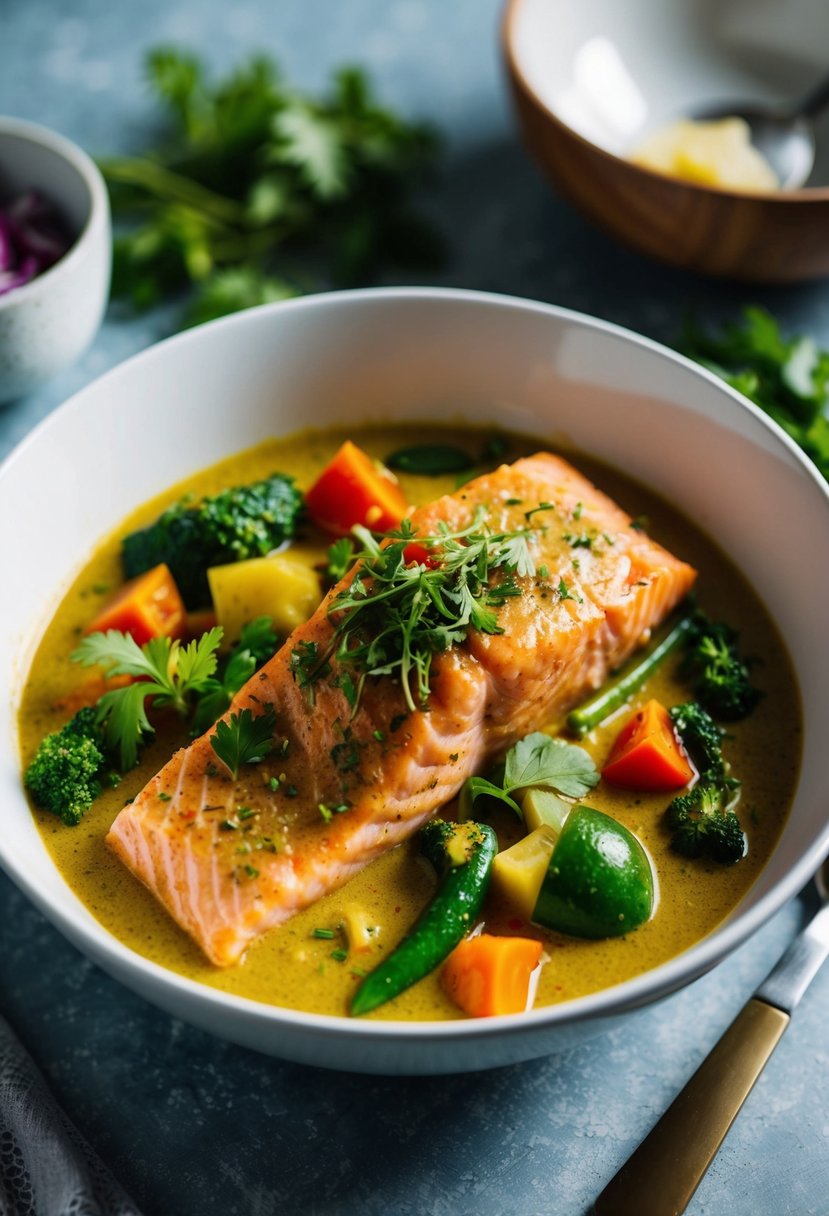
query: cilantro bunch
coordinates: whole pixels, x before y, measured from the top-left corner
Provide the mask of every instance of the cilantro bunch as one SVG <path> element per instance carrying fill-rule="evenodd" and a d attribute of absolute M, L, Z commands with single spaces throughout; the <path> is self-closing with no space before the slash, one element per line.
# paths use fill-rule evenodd
<path fill-rule="evenodd" d="M 114 214 L 122 229 L 114 248 L 113 295 L 127 297 L 136 307 L 148 307 L 189 286 L 195 287 L 186 320 L 192 325 L 231 312 L 327 286 L 363 282 L 391 263 L 408 267 L 434 264 L 442 252 L 435 231 L 412 208 L 408 196 L 434 162 L 436 143 L 429 128 L 408 123 L 375 101 L 365 74 L 355 68 L 340 69 L 326 98 L 308 97 L 284 80 L 275 64 L 265 56 L 254 57 L 224 79 L 211 83 L 200 60 L 172 47 L 150 51 L 146 65 L 149 84 L 167 118 L 165 143 L 141 157 L 103 159 L 100 164 L 110 189 Z"/>
<path fill-rule="evenodd" d="M 780 425 L 811 459 L 825 478 L 829 477 L 829 351 L 820 349 L 809 335 L 784 338 L 775 319 L 761 307 L 745 308 L 741 322 L 726 324 L 718 335 L 707 332 L 692 324 L 687 325 L 680 347 L 683 352 L 720 376 L 733 387 L 753 401 Z"/>

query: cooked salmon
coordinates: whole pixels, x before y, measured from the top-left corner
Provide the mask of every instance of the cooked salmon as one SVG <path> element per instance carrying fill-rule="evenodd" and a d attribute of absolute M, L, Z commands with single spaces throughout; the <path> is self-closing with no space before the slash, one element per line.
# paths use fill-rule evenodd
<path fill-rule="evenodd" d="M 315 684 L 313 703 L 292 672 L 291 655 L 304 643 L 316 643 L 321 654 L 333 636 L 329 609 L 338 587 L 236 696 L 228 714 L 274 708 L 275 746 L 261 763 L 244 766 L 235 781 L 217 760 L 209 732 L 176 754 L 116 818 L 107 842 L 218 966 L 236 963 L 255 938 L 338 886 L 373 859 L 409 837 L 473 775 L 525 734 L 552 724 L 605 680 L 691 588 L 696 572 L 632 526 L 630 517 L 564 460 L 544 452 L 503 467 L 412 513 L 412 526 L 420 536 L 433 536 L 441 522 L 456 530 L 468 526 L 482 506 L 490 532 L 528 528 L 536 573 L 517 578 L 521 594 L 505 600 L 498 612 L 499 633 L 470 631 L 465 641 L 434 657 L 428 710 L 408 711 L 400 683 L 389 675 L 367 680 L 355 714 L 336 678 L 336 664 Z"/>

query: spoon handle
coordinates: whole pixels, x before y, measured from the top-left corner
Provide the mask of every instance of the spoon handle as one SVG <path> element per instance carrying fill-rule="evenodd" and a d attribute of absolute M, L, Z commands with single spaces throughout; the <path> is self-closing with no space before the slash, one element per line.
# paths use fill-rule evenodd
<path fill-rule="evenodd" d="M 754 996 L 751 998 L 647 1137 L 602 1192 L 595 1204 L 595 1216 L 681 1216 L 734 1120 L 790 1021 L 790 1015 Z"/>

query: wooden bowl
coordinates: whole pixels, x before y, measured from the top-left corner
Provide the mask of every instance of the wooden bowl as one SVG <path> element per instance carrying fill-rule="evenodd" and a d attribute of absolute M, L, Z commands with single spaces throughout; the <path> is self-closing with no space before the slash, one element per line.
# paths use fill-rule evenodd
<path fill-rule="evenodd" d="M 701 112 L 707 104 L 741 100 L 778 105 L 801 94 L 829 68 L 829 7 L 807 5 L 806 0 L 749 10 L 749 0 L 722 6 L 691 0 L 597 0 L 588 5 L 570 0 L 507 0 L 502 27 L 503 51 L 523 137 L 531 154 L 562 195 L 598 225 L 629 246 L 662 261 L 711 276 L 767 282 L 791 282 L 829 275 L 829 116 L 816 126 L 818 157 L 807 186 L 795 190 L 750 194 L 700 185 L 652 172 L 625 159 L 625 152 L 651 131 L 675 118 Z"/>

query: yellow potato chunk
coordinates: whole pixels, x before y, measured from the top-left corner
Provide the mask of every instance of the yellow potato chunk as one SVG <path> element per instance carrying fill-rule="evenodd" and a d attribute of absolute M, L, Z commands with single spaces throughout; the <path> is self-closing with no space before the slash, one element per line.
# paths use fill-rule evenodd
<path fill-rule="evenodd" d="M 243 626 L 248 622 L 262 616 L 271 617 L 276 633 L 286 636 L 313 613 L 322 597 L 319 577 L 308 563 L 290 553 L 283 553 L 211 568 L 208 572 L 208 580 L 218 623 L 224 630 L 224 643 L 231 644 L 238 640 Z"/>
<path fill-rule="evenodd" d="M 493 893 L 497 894 L 527 920 L 531 919 L 541 885 L 555 844 L 559 834 L 548 826 L 544 824 L 509 848 L 498 853 L 493 861 L 490 880 Z"/>
<path fill-rule="evenodd" d="M 630 159 L 645 167 L 703 185 L 749 192 L 773 191 L 779 187 L 779 181 L 770 166 L 750 141 L 750 128 L 742 118 L 727 118 L 714 121 L 679 120 L 655 132 L 630 154 Z"/>

